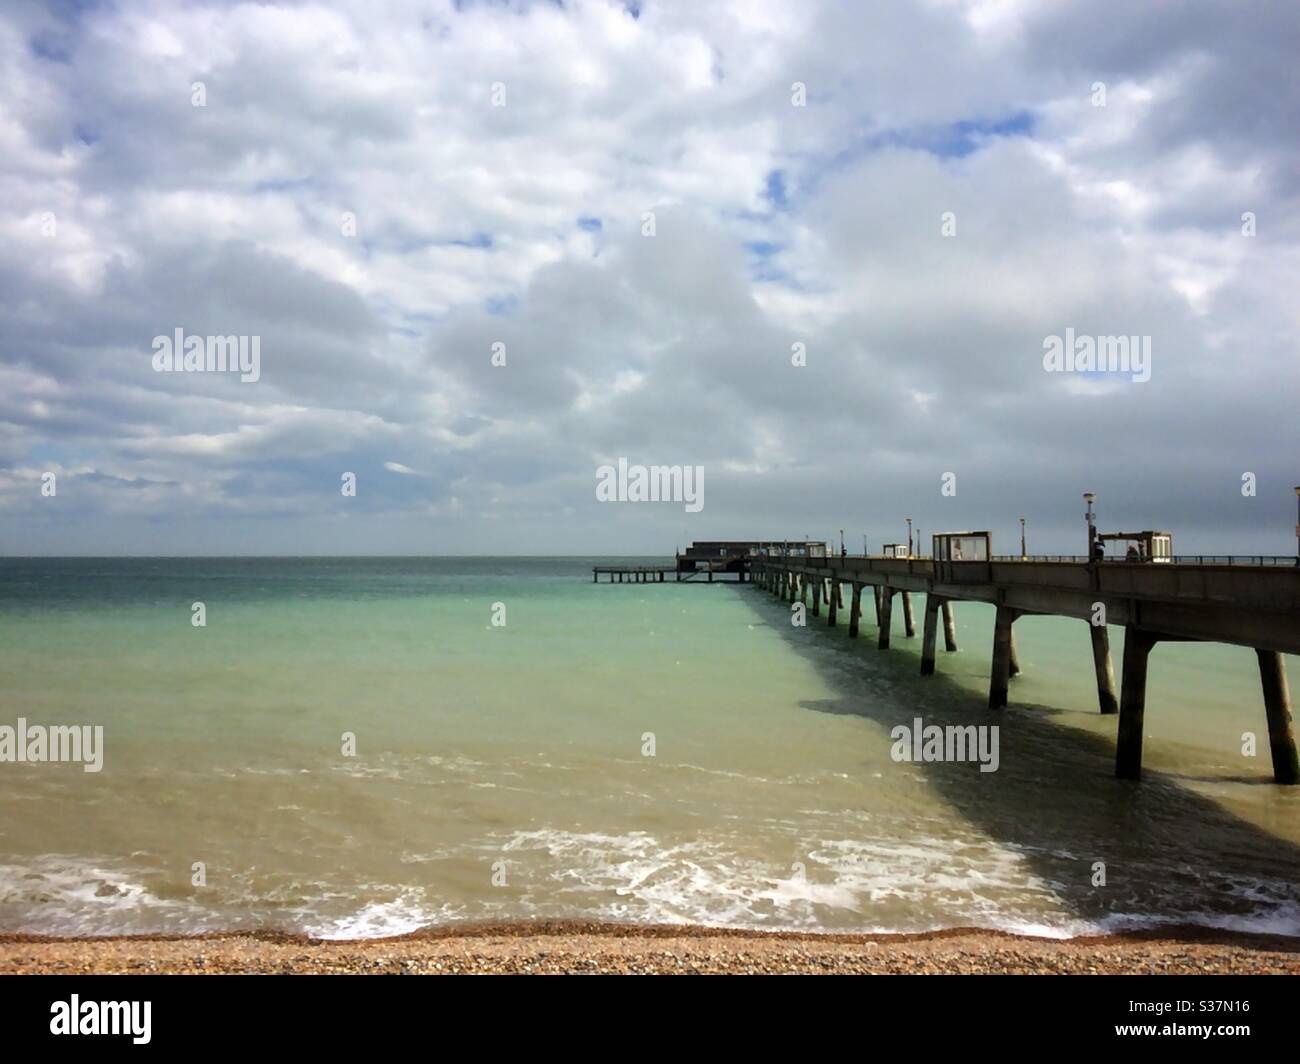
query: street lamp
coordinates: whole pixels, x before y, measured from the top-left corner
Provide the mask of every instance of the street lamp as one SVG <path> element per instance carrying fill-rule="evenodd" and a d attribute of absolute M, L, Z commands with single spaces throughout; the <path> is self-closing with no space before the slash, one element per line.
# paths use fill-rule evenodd
<path fill-rule="evenodd" d="M 1300 566 L 1300 486 L 1296 486 L 1294 490 L 1297 496 L 1297 524 L 1295 529 L 1297 540 L 1297 566 Z"/>
<path fill-rule="evenodd" d="M 912 553 L 912 517 L 907 517 L 906 519 L 908 527 L 908 556 L 911 557 Z"/>
<path fill-rule="evenodd" d="M 1088 528 L 1088 557 L 1090 561 L 1094 559 L 1094 548 L 1095 530 L 1093 512 L 1093 504 L 1096 498 L 1096 494 L 1092 492 L 1087 492 L 1083 495 L 1088 507 L 1086 517 Z"/>
<path fill-rule="evenodd" d="M 1026 560 L 1027 554 L 1026 550 L 1025 529 L 1025 519 L 1023 516 L 1018 519 L 1021 527 L 1021 556 L 1022 560 Z"/>

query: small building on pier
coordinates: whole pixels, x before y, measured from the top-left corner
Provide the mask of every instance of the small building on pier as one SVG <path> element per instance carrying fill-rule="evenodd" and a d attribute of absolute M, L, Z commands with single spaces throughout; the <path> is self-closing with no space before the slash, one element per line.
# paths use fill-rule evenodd
<path fill-rule="evenodd" d="M 1140 532 L 1128 533 L 1096 533 L 1095 540 L 1103 544 L 1109 543 L 1126 544 L 1123 554 L 1117 553 L 1111 557 L 1115 560 L 1123 560 L 1133 562 L 1170 563 L 1173 557 L 1172 544 L 1172 532 L 1145 530 Z"/>
<path fill-rule="evenodd" d="M 704 572 L 711 574 L 724 572 L 737 574 L 743 580 L 751 558 L 774 558 L 805 559 L 826 557 L 826 543 L 811 541 L 694 541 L 683 551 L 676 552 L 676 570 L 678 574 Z"/>

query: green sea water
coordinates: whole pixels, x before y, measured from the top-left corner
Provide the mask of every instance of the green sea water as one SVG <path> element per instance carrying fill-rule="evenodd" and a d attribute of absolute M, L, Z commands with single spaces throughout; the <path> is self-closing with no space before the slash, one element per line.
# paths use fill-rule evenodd
<path fill-rule="evenodd" d="M 1181 921 L 1300 935 L 1300 789 L 1273 785 L 1255 655 L 1244 648 L 1162 643 L 1152 656 L 1143 783 L 1113 779 L 1114 718 L 1098 715 L 1086 625 L 1026 616 L 1015 626 L 1022 669 L 1005 712 L 986 710 L 992 607 L 957 604 L 958 653 L 939 653 L 937 676 L 918 676 L 919 638 L 906 640 L 897 608 L 892 651 L 878 651 L 870 623 L 856 641 L 821 618 L 793 627 L 788 606 L 748 584 L 593 585 L 590 559 L 0 559 L 0 723 L 103 725 L 104 767 L 94 774 L 75 764 L 0 764 L 0 931 L 90 934 L 277 928 L 333 937 L 373 936 L 462 921 L 568 918 L 844 931 L 984 926 L 1062 934 Z M 894 761 L 891 728 L 915 722 L 999 726 L 999 767 Z M 1258 756 L 1243 756 L 1243 732 L 1258 736 Z M 191 624 L 193 602 L 205 604 L 206 627 Z M 1123 632 L 1111 629 L 1117 667 Z"/>

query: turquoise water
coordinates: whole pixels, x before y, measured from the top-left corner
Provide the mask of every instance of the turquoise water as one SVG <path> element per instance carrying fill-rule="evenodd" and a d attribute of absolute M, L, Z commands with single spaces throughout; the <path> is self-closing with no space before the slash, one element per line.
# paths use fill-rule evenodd
<path fill-rule="evenodd" d="M 1137 787 L 1112 778 L 1115 719 L 1097 714 L 1087 628 L 1079 621 L 1026 617 L 1015 626 L 1023 671 L 1002 714 L 985 710 L 992 608 L 957 604 L 959 653 L 938 655 L 938 676 L 918 677 L 919 639 L 905 640 L 896 608 L 893 650 L 878 652 L 870 623 L 858 641 L 819 618 L 794 628 L 788 607 L 750 585 L 593 585 L 590 559 L 0 559 L 0 723 L 103 725 L 105 766 L 0 763 L 0 930 L 82 934 L 276 927 L 339 938 L 383 934 L 457 921 L 580 918 L 823 930 L 913 930 L 975 925 L 1064 934 L 1177 920 L 1300 934 L 1300 790 L 1273 786 L 1254 654 L 1247 649 L 1164 643 L 1152 655 L 1144 782 Z M 915 721 L 999 726 L 1000 767 L 893 761 L 891 728 Z M 1259 756 L 1242 756 L 1244 731 L 1258 734 Z M 206 627 L 191 625 L 192 603 L 205 603 Z M 1123 632 L 1111 630 L 1117 668 Z"/>

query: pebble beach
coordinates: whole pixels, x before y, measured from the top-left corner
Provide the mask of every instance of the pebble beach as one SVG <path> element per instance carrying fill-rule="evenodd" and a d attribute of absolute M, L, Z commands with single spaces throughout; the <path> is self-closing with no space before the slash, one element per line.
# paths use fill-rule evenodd
<path fill-rule="evenodd" d="M 360 941 L 330 941 L 278 934 L 231 934 L 182 938 L 148 937 L 58 939 L 13 935 L 0 937 L 0 974 L 1292 974 L 1300 974 L 1300 939 L 1228 933 L 1196 928 L 1074 939 L 1035 938 L 972 928 L 918 935 L 838 935 L 752 932 L 676 926 L 648 927 L 576 923 L 503 925 L 427 931 L 395 938 Z"/>

